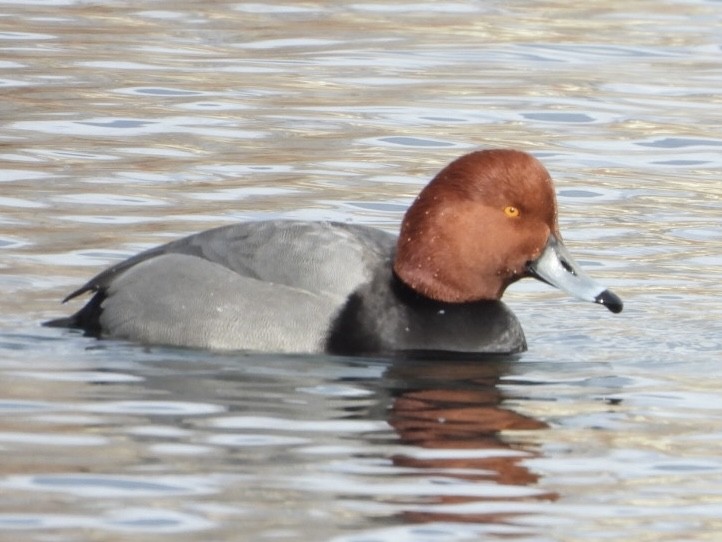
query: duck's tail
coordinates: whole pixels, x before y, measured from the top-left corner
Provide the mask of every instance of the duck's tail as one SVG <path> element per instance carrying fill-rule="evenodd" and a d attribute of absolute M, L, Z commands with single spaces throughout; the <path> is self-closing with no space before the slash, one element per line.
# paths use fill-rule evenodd
<path fill-rule="evenodd" d="M 100 337 L 101 331 L 100 316 L 102 312 L 102 303 L 106 296 L 104 290 L 98 290 L 83 308 L 71 315 L 54 319 L 41 323 L 46 327 L 51 327 L 81 329 L 89 336 Z"/>

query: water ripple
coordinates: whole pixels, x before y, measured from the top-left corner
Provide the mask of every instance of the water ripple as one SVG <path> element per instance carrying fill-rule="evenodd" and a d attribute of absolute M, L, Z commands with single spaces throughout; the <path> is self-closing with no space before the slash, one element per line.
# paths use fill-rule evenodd
<path fill-rule="evenodd" d="M 224 120 L 198 117 L 167 117 L 161 120 L 157 120 L 130 118 L 109 118 L 97 117 L 81 121 L 23 121 L 12 123 L 9 128 L 52 134 L 62 134 L 101 137 L 116 137 L 115 131 L 120 131 L 125 136 L 145 136 L 153 134 L 174 133 L 184 133 L 190 130 L 199 135 L 232 137 L 237 138 L 259 138 L 264 136 L 264 132 L 238 129 L 234 124 Z"/>
<path fill-rule="evenodd" d="M 161 416 L 204 416 L 209 414 L 213 414 L 225 411 L 225 407 L 217 405 L 194 402 L 172 401 L 108 401 L 91 404 L 77 405 L 80 410 L 88 412 L 116 414 L 139 414 Z"/>
<path fill-rule="evenodd" d="M 96 529 L 119 532 L 142 533 L 152 534 L 157 533 L 185 533 L 212 528 L 216 524 L 199 515 L 189 514 L 177 511 L 142 508 L 124 508 L 126 509 L 105 515 L 91 514 L 86 515 L 50 514 L 37 513 L 31 514 L 0 514 L 0 531 L 47 530 L 80 530 Z"/>
<path fill-rule="evenodd" d="M 146 477 L 139 476 L 101 475 L 89 475 L 72 474 L 64 475 L 11 476 L 0 479 L 0 487 L 17 491 L 49 491 L 94 498 L 102 497 L 125 498 L 148 498 L 168 496 L 212 494 L 217 491 L 217 486 L 204 477 L 182 476 L 154 476 L 152 481 L 148 481 Z"/>

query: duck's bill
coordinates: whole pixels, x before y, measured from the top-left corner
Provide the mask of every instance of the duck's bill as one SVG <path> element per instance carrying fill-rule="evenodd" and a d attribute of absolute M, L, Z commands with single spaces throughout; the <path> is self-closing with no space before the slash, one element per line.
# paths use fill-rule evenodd
<path fill-rule="evenodd" d="M 612 313 L 620 313 L 623 308 L 623 302 L 616 294 L 595 282 L 584 273 L 563 244 L 554 235 L 550 235 L 544 250 L 538 258 L 528 264 L 528 270 L 531 275 L 549 284 L 558 288 L 579 299 L 605 305 Z"/>

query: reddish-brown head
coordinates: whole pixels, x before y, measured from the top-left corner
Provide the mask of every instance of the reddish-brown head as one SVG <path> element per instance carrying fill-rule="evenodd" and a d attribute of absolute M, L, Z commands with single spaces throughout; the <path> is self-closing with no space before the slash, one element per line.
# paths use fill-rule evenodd
<path fill-rule="evenodd" d="M 399 278 L 411 288 L 432 299 L 447 302 L 464 302 L 499 299 L 508 285 L 527 275 L 526 264 L 540 256 L 551 233 L 558 237 L 557 210 L 553 185 L 548 172 L 538 160 L 524 152 L 512 150 L 485 150 L 467 154 L 448 165 L 423 189 L 404 217 L 399 237 L 394 269 Z"/>

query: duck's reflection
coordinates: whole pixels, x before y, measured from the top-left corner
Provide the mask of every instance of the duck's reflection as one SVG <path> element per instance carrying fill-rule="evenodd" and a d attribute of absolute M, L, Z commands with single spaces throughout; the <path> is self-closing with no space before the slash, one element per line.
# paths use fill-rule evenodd
<path fill-rule="evenodd" d="M 489 491 L 479 491 L 484 496 L 440 495 L 435 497 L 429 511 L 404 512 L 404 520 L 433 521 L 499 522 L 511 514 L 487 513 L 483 511 L 483 502 L 538 499 L 553 500 L 556 495 L 535 488 L 540 476 L 524 465 L 524 461 L 539 454 L 534 448 L 505 438 L 502 432 L 512 430 L 542 430 L 548 428 L 544 422 L 519 413 L 504 406 L 505 394 L 499 387 L 500 379 L 509 372 L 510 362 L 502 360 L 475 361 L 437 361 L 432 363 L 404 362 L 395 364 L 386 375 L 394 385 L 387 421 L 395 429 L 401 442 L 413 446 L 409 450 L 420 449 L 419 453 L 397 454 L 392 457 L 394 465 L 418 469 L 428 469 L 429 474 L 471 483 L 487 484 Z M 445 505 L 475 503 L 480 506 L 464 507 L 474 512 L 444 513 Z M 505 491 L 504 486 L 529 489 L 519 491 Z"/>
<path fill-rule="evenodd" d="M 219 472 L 245 472 L 262 490 L 269 484 L 290 488 L 286 498 L 303 507 L 303 500 L 292 501 L 299 488 L 318 499 L 320 494 L 335 502 L 362 500 L 364 506 L 381 504 L 380 522 L 471 522 L 493 527 L 514 522 L 514 517 L 529 512 L 529 503 L 554 499 L 556 495 L 541 488 L 540 477 L 526 462 L 541 455 L 532 433 L 547 429 L 546 423 L 515 411 L 512 406 L 523 401 L 524 382 L 512 375 L 524 369 L 514 359 L 456 360 L 447 359 L 379 360 L 266 356 L 234 358 L 209 356 L 205 361 L 194 358 L 144 363 L 130 388 L 124 383 L 123 397 L 151 401 L 150 409 L 163 396 L 173 403 L 159 406 L 161 419 L 148 414 L 148 430 L 136 439 L 139 454 L 149 455 L 146 440 L 155 427 L 171 424 L 165 409 L 185 409 L 178 416 L 179 427 L 188 432 L 192 444 L 206 444 L 212 452 L 204 467 Z M 273 446 L 278 435 L 294 437 L 299 447 Z M 277 466 L 297 462 L 295 475 Z M 97 395 L 105 401 L 110 391 L 106 388 Z M 256 479 L 254 465 L 264 465 Z M 338 480 L 329 485 L 326 479 L 338 475 Z M 229 499 L 242 499 L 229 490 Z M 163 443 L 162 433 L 152 443 Z M 192 462 L 178 467 L 194 469 Z M 167 463 L 169 459 L 164 455 L 157 460 Z M 309 472 L 318 474 L 319 484 Z M 269 442 L 267 448 L 257 442 Z"/>

